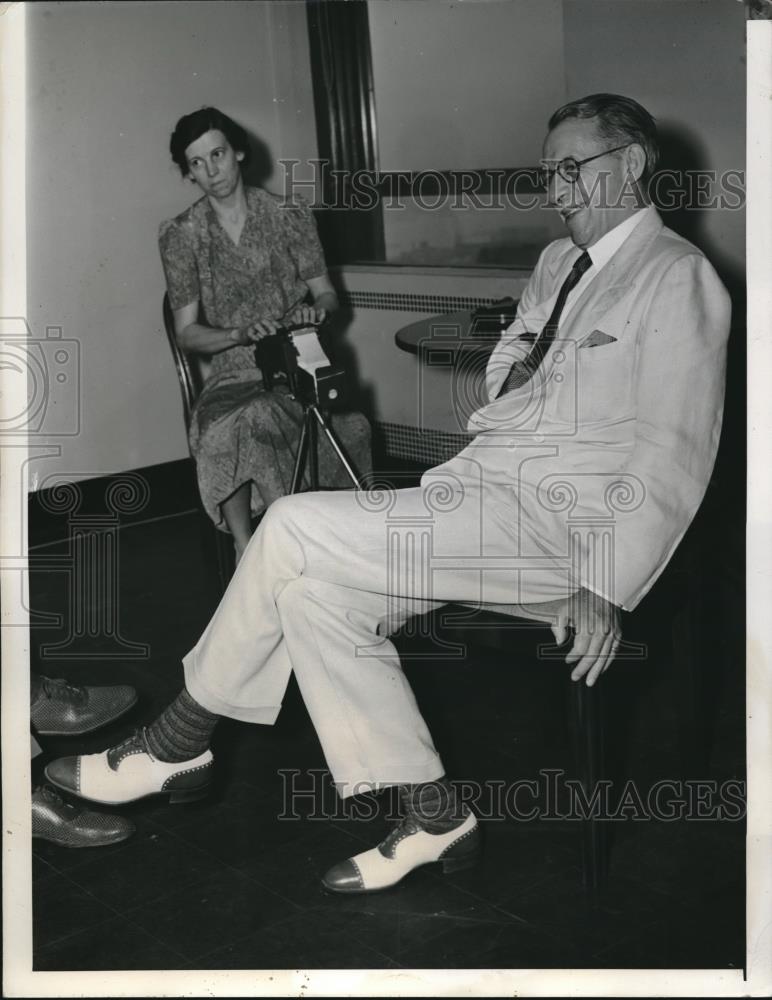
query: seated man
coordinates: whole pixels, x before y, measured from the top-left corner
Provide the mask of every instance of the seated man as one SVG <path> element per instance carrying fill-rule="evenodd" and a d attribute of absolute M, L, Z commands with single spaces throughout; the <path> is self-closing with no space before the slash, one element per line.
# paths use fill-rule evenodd
<path fill-rule="evenodd" d="M 712 469 L 721 425 L 730 304 L 727 293 L 702 252 L 665 227 L 645 192 L 658 156 L 654 119 L 636 101 L 600 93 L 568 104 L 552 115 L 544 145 L 543 167 L 550 203 L 560 212 L 570 235 L 546 247 L 520 300 L 517 318 L 492 353 L 486 371 L 486 403 L 468 420 L 475 437 L 454 459 L 424 474 L 419 487 L 381 494 L 350 491 L 294 495 L 275 501 L 248 547 L 230 586 L 198 644 L 184 659 L 186 688 L 152 725 L 101 754 L 58 760 L 47 768 L 48 780 L 87 799 L 117 804 L 163 791 L 174 801 L 205 794 L 212 768 L 209 740 L 218 715 L 272 725 L 293 669 L 341 796 L 398 785 L 405 818 L 381 845 L 333 867 L 322 882 L 332 892 L 364 892 L 391 886 L 420 864 L 441 861 L 446 869 L 470 864 L 479 850 L 477 819 L 455 796 L 392 645 L 382 634 L 410 617 L 449 602 L 525 604 L 524 612 L 550 619 L 558 643 L 573 629 L 571 678 L 592 685 L 611 662 L 620 640 L 620 610 L 636 607 L 667 563 L 701 503 Z M 609 532 L 610 497 L 621 493 L 620 511 Z"/>

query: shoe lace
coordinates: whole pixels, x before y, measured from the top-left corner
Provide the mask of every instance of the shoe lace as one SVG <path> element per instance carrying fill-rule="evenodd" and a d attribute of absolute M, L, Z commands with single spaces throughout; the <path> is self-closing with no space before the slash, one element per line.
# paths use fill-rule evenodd
<path fill-rule="evenodd" d="M 74 813 L 78 811 L 76 807 L 72 803 L 68 802 L 59 795 L 52 786 L 44 784 L 39 786 L 38 790 L 42 798 L 52 805 L 68 813 Z"/>
<path fill-rule="evenodd" d="M 60 804 L 64 801 L 52 787 L 48 785 L 40 785 L 39 790 L 42 797 L 53 804 Z"/>
<path fill-rule="evenodd" d="M 144 726 L 136 729 L 125 739 L 107 751 L 107 760 L 111 769 L 116 770 L 121 760 L 131 752 L 137 749 L 145 753 L 154 760 L 155 759 L 149 748 L 146 737 L 146 730 Z"/>
<path fill-rule="evenodd" d="M 51 699 L 68 700 L 76 702 L 85 703 L 88 696 L 86 688 L 70 684 L 63 679 L 54 679 L 46 677 L 41 677 L 41 689 L 46 698 Z"/>
<path fill-rule="evenodd" d="M 419 831 L 423 828 L 414 816 L 406 816 L 396 823 L 385 838 L 378 846 L 379 852 L 385 857 L 392 857 L 395 844 L 407 836 Z"/>

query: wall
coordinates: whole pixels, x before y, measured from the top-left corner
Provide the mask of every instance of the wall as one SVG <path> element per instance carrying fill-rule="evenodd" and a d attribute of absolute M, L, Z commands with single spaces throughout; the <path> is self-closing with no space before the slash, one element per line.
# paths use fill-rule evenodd
<path fill-rule="evenodd" d="M 564 0 L 565 62 L 567 92 L 571 98 L 599 91 L 621 92 L 641 102 L 656 117 L 663 141 L 662 166 L 673 165 L 682 169 L 726 171 L 745 168 L 745 13 L 743 4 L 721 0 Z M 665 222 L 699 245 L 708 255 L 736 297 L 741 297 L 745 279 L 745 220 L 743 210 L 716 209 L 667 214 Z"/>
<path fill-rule="evenodd" d="M 61 327 L 62 337 L 76 339 L 80 348 L 80 391 L 54 400 L 61 409 L 80 406 L 80 433 L 55 439 L 62 454 L 39 463 L 37 486 L 53 472 L 73 480 L 182 458 L 188 456 L 177 379 L 160 319 L 164 281 L 157 249 L 158 223 L 185 208 L 197 194 L 181 177 L 168 156 L 169 136 L 178 117 L 207 103 L 220 107 L 265 141 L 273 158 L 317 156 L 304 3 L 141 3 L 100 4 L 34 4 L 28 6 L 28 321 L 34 337 L 44 338 L 47 327 Z M 278 171 L 268 186 L 281 187 Z"/>

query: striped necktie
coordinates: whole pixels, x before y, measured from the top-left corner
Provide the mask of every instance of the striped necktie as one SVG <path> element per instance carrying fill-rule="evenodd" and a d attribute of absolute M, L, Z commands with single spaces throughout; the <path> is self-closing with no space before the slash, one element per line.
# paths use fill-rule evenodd
<path fill-rule="evenodd" d="M 561 287 L 552 312 L 547 322 L 533 344 L 530 352 L 524 359 L 514 362 L 497 396 L 499 398 L 509 392 L 526 384 L 536 373 L 557 333 L 560 317 L 569 294 L 592 264 L 591 256 L 585 250 L 577 259 Z"/>

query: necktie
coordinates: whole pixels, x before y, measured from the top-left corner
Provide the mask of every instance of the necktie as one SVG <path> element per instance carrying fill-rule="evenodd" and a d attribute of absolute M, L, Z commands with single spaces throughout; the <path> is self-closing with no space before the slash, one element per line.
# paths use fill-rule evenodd
<path fill-rule="evenodd" d="M 576 260 L 561 287 L 552 312 L 547 322 L 533 344 L 530 352 L 524 359 L 514 362 L 498 394 L 498 398 L 528 382 L 536 373 L 557 333 L 560 317 L 569 294 L 579 281 L 582 276 L 592 265 L 590 255 L 585 251 Z"/>

